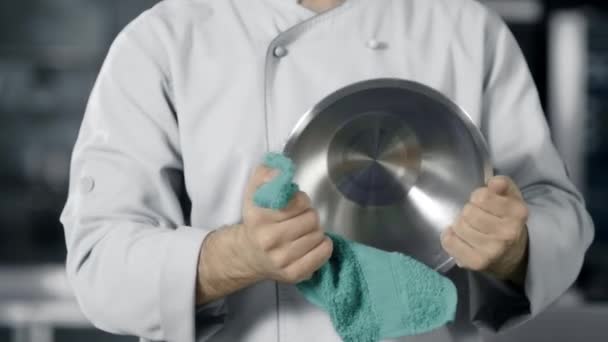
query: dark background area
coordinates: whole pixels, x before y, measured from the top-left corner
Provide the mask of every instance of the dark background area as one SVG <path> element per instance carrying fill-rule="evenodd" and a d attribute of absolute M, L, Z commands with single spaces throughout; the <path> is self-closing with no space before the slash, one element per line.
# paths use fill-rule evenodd
<path fill-rule="evenodd" d="M 66 199 L 70 156 L 89 93 L 108 48 L 117 33 L 134 17 L 157 2 L 152 0 L 0 0 L 0 266 L 27 267 L 44 264 L 61 265 L 65 258 L 64 236 L 58 218 Z M 551 50 L 549 46 L 549 20 L 554 12 L 566 9 L 582 9 L 589 19 L 588 32 L 588 72 L 585 92 L 588 97 L 586 143 L 581 153 L 585 164 L 585 196 L 596 225 L 596 237 L 576 287 L 588 301 L 608 302 L 608 179 L 608 139 L 606 134 L 608 127 L 608 2 L 604 0 L 575 1 L 571 0 L 546 0 L 535 2 L 542 8 L 538 15 L 505 11 L 504 17 L 521 45 L 539 90 L 548 121 L 552 122 L 550 83 L 552 79 L 548 66 Z M 108 335 L 86 329 L 56 330 L 55 339 L 62 341 L 107 340 Z M 518 1 L 488 1 L 491 7 L 503 8 L 501 4 Z M 0 328 L 0 341 L 8 341 L 9 330 Z"/>
<path fill-rule="evenodd" d="M 150 0 L 1 0 L 0 5 L 0 156 L 2 163 L 0 172 L 0 263 L 18 263 L 63 262 L 65 255 L 62 228 L 58 220 L 67 192 L 69 159 L 89 93 L 108 48 L 117 33 L 134 17 L 158 1 Z"/>

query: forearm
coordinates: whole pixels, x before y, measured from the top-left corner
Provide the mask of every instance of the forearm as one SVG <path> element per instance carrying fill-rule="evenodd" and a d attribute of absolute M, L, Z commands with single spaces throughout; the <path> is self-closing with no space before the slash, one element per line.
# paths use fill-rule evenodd
<path fill-rule="evenodd" d="M 241 240 L 246 238 L 243 233 L 241 225 L 233 225 L 221 228 L 209 234 L 203 243 L 199 255 L 199 261 L 197 273 L 196 301 L 197 305 L 203 305 L 230 294 L 253 284 L 261 279 L 253 267 L 248 264 L 247 250 L 239 247 L 245 245 Z"/>

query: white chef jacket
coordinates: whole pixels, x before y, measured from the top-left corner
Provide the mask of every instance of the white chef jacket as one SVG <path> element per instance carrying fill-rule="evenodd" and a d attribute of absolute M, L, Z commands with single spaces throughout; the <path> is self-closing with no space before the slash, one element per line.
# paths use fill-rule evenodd
<path fill-rule="evenodd" d="M 578 274 L 586 249 L 593 238 L 593 227 L 580 195 L 572 185 L 553 146 L 534 85 L 521 52 L 509 30 L 497 16 L 473 0 L 353 0 L 319 15 L 290 0 L 165 0 L 136 19 L 116 38 L 92 92 L 72 158 L 69 196 L 62 215 L 68 251 L 67 272 L 83 312 L 97 327 L 112 332 L 136 335 L 145 340 L 188 341 L 339 341 L 327 314 L 304 300 L 293 286 L 264 281 L 203 307 L 195 307 L 195 288 L 199 250 L 205 235 L 220 226 L 240 222 L 243 191 L 249 175 L 267 150 L 280 151 L 296 121 L 314 104 L 332 91 L 357 81 L 385 76 L 413 80 L 435 88 L 466 110 L 487 140 L 493 164 L 499 173 L 511 176 L 520 187 L 529 206 L 529 261 L 525 287 L 519 290 L 485 276 L 455 268 L 448 274 L 458 286 L 459 298 L 456 321 L 425 335 L 401 339 L 405 341 L 477 341 L 479 325 L 498 330 L 521 322 L 543 310 L 570 286 Z"/>

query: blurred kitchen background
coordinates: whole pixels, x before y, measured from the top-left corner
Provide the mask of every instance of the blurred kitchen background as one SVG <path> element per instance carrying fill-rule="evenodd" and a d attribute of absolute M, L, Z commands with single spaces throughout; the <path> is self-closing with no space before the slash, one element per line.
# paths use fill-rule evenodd
<path fill-rule="evenodd" d="M 63 275 L 62 263 L 66 254 L 62 229 L 58 217 L 65 201 L 68 182 L 69 159 L 90 90 L 109 46 L 116 34 L 134 17 L 157 2 L 153 0 L 0 0 L 0 341 L 135 341 L 132 337 L 113 336 L 95 329 L 84 319 L 72 297 Z M 554 140 L 567 164 L 571 177 L 584 193 L 596 226 L 596 240 L 589 253 L 581 275 L 573 288 L 548 311 L 536 319 L 502 336 L 487 335 L 488 341 L 573 341 L 608 341 L 608 2 L 604 0 L 591 1 L 527 0 L 494 0 L 485 2 L 505 18 L 523 49 L 536 82 L 554 135 Z"/>

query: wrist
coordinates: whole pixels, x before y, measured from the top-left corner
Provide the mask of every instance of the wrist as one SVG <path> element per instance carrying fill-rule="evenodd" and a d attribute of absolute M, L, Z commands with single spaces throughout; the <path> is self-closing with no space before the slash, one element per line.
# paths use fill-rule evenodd
<path fill-rule="evenodd" d="M 507 280 L 519 286 L 523 286 L 525 282 L 527 272 L 528 264 L 528 248 L 529 244 L 528 243 L 527 231 L 528 230 L 524 229 L 525 241 L 522 242 L 521 248 L 521 252 L 519 260 L 514 268 L 510 273 L 507 278 Z"/>
<path fill-rule="evenodd" d="M 503 281 L 507 281 L 518 286 L 523 286 L 525 282 L 528 269 L 528 239 L 527 228 L 524 227 L 522 234 L 518 242 L 513 247 L 512 251 L 509 256 L 505 258 L 505 262 L 502 267 L 492 272 L 495 277 Z"/>
<path fill-rule="evenodd" d="M 229 254 L 234 262 L 232 263 L 233 277 L 243 279 L 252 283 L 262 280 L 264 278 L 261 271 L 260 271 L 251 260 L 255 260 L 255 256 L 252 254 L 254 250 L 252 246 L 245 227 L 244 224 L 236 224 L 228 228 L 230 236 L 228 239 L 234 242 L 229 247 L 231 250 Z"/>
<path fill-rule="evenodd" d="M 248 248 L 243 248 L 242 237 L 243 233 L 240 225 L 227 226 L 210 233 L 203 242 L 199 256 L 199 263 L 197 271 L 197 287 L 196 300 L 198 305 L 208 303 L 251 285 L 259 280 L 254 269 L 248 266 L 246 253 Z"/>

